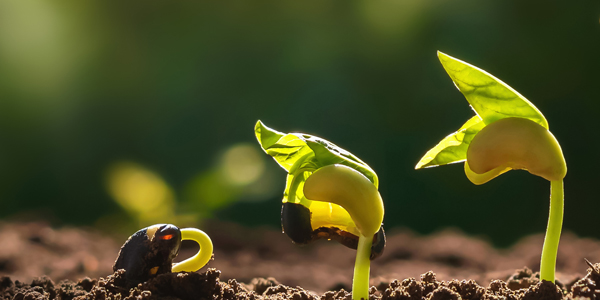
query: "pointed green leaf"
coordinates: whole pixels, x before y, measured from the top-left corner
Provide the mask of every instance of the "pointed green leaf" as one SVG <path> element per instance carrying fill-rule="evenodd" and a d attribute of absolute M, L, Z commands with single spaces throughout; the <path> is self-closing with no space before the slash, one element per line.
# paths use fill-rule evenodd
<path fill-rule="evenodd" d="M 284 136 L 285 134 L 272 129 L 264 125 L 259 119 L 255 125 L 255 134 L 259 143 L 264 150 L 270 147 L 277 142 L 280 138 Z"/>
<path fill-rule="evenodd" d="M 320 167 L 333 164 L 342 164 L 355 169 L 364 175 L 378 188 L 378 178 L 374 171 L 364 162 L 351 153 L 324 139 L 314 136 L 303 134 L 298 134 L 303 136 L 308 146 L 312 149 L 315 154 L 315 159 Z"/>
<path fill-rule="evenodd" d="M 299 166 L 308 156 L 313 155 L 313 153 L 303 140 L 292 134 L 285 134 L 272 129 L 266 126 L 259 120 L 255 126 L 255 134 L 259 143 L 264 151 L 275 159 L 282 168 L 289 172 L 295 165 Z"/>
<path fill-rule="evenodd" d="M 275 161 L 289 173 L 283 202 L 289 201 L 295 203 L 302 201 L 303 197 L 302 189 L 304 182 L 308 176 L 318 169 L 325 166 L 335 164 L 342 164 L 352 168 L 364 175 L 378 188 L 378 178 L 375 172 L 364 162 L 349 152 L 324 139 L 311 135 L 300 133 L 296 133 L 284 134 L 269 128 L 259 121 L 255 127 L 255 132 L 257 139 L 265 152 L 273 157 Z"/>
<path fill-rule="evenodd" d="M 485 125 L 479 116 L 476 115 L 467 121 L 459 130 L 454 133 L 449 135 L 434 147 L 428 151 L 418 163 L 414 169 L 419 169 L 460 162 L 465 160 L 468 147 L 475 134 L 481 130 Z"/>
<path fill-rule="evenodd" d="M 481 117 L 486 125 L 503 118 L 514 117 L 525 118 L 535 122 L 548 129 L 548 123 L 542 114 L 534 105 L 512 88 L 497 78 L 483 70 L 474 66 L 438 51 L 438 56 L 443 66 L 453 81 L 457 88 L 461 91 L 477 114 Z"/>

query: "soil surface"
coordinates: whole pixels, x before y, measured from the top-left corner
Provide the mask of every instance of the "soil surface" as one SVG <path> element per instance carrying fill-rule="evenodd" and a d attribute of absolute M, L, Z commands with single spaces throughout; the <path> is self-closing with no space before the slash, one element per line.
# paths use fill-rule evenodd
<path fill-rule="evenodd" d="M 115 240 L 93 231 L 75 228 L 53 229 L 41 223 L 0 223 L 0 298 L 20 300 L 48 299 L 235 299 L 350 300 L 349 288 L 351 282 L 355 252 L 335 243 L 320 242 L 306 247 L 294 246 L 283 233 L 272 229 L 249 229 L 233 224 L 212 223 L 202 228 L 212 237 L 215 248 L 213 261 L 197 273 L 172 273 L 160 275 L 131 289 L 127 285 L 122 271 L 112 272 L 112 265 L 124 240 Z M 600 300 L 600 263 L 591 268 L 587 265 L 584 258 L 594 262 L 600 261 L 600 241 L 580 238 L 565 232 L 561 241 L 557 265 L 557 285 L 539 281 L 537 272 L 543 235 L 527 237 L 509 249 L 497 250 L 483 240 L 469 237 L 455 230 L 446 230 L 430 236 L 419 236 L 407 230 L 388 231 L 387 247 L 383 255 L 372 262 L 371 273 L 371 300 L 406 299 L 572 299 L 580 297 Z M 197 251 L 193 244 L 184 244 L 178 260 L 185 259 Z"/>

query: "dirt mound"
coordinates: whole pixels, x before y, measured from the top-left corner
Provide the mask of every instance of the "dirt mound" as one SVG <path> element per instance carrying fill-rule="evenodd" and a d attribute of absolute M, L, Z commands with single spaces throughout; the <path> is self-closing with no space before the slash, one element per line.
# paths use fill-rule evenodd
<path fill-rule="evenodd" d="M 224 282 L 220 280 L 221 271 L 210 269 L 203 273 L 172 273 L 162 274 L 132 288 L 128 288 L 124 270 L 120 270 L 109 276 L 95 280 L 86 278 L 76 282 L 65 280 L 56 285 L 47 277 L 35 279 L 31 284 L 24 284 L 18 281 L 14 282 L 8 277 L 0 277 L 0 296 L 4 299 L 25 300 L 52 299 L 69 300 L 94 300 L 189 299 L 257 300 L 261 299 L 302 300 L 351 300 L 351 294 L 342 289 L 337 291 L 328 291 L 321 295 L 298 287 L 294 288 L 280 284 L 274 279 L 256 279 L 247 285 L 238 283 L 234 278 Z M 486 289 L 472 280 L 464 280 L 438 281 L 435 273 L 430 271 L 420 276 L 420 280 L 409 278 L 402 281 L 394 280 L 388 285 L 377 287 L 373 286 L 370 290 L 370 300 L 460 300 L 480 300 L 488 299 L 533 300 L 540 299 L 547 300 L 574 299 L 581 297 L 596 299 L 600 294 L 596 288 L 600 283 L 600 264 L 596 264 L 593 268 L 589 268 L 586 276 L 576 282 L 562 287 L 546 281 L 540 282 L 529 269 L 518 270 L 507 282 L 500 280 L 493 280 Z"/>
<path fill-rule="evenodd" d="M 279 297 L 273 289 L 284 289 L 297 300 L 320 295 L 330 300 L 346 297 L 344 290 L 349 290 L 352 279 L 355 251 L 334 243 L 320 242 L 304 247 L 295 246 L 278 230 L 264 228 L 252 229 L 229 223 L 210 223 L 203 227 L 213 240 L 215 248 L 213 261 L 199 273 L 182 275 L 172 274 L 161 275 L 134 290 L 119 290 L 115 288 L 127 289 L 120 281 L 121 276 L 111 270 L 120 247 L 127 237 L 115 240 L 92 230 L 77 228 L 54 229 L 41 223 L 0 223 L 0 276 L 5 276 L 0 283 L 3 297 L 18 300 L 30 293 L 27 299 L 69 299 L 81 296 L 97 299 L 115 296 L 156 297 L 165 295 L 183 299 L 202 285 L 203 293 L 218 293 L 208 291 L 209 287 L 228 290 L 224 294 L 243 293 L 249 297 L 264 296 L 268 298 Z M 510 299 L 524 289 L 534 293 L 548 293 L 549 287 L 540 282 L 533 271 L 539 270 L 539 257 L 543 240 L 543 235 L 529 236 L 509 249 L 497 250 L 484 240 L 466 236 L 457 230 L 445 230 L 429 236 L 420 236 L 408 230 L 389 230 L 388 244 L 383 255 L 371 263 L 371 284 L 377 287 L 379 297 L 410 299 L 399 295 L 421 293 L 422 298 L 433 297 L 452 299 L 457 295 L 469 299 L 468 293 L 494 299 L 493 295 Z M 596 292 L 597 271 L 582 279 L 586 265 L 584 257 L 594 262 L 600 261 L 600 242 L 565 233 L 561 240 L 557 264 L 558 287 L 565 293 L 572 290 L 570 285 L 579 280 L 573 287 L 573 295 L 592 295 Z M 197 244 L 185 243 L 177 260 L 185 259 L 197 251 Z M 429 283 L 430 277 L 424 275 L 431 270 L 435 271 L 435 283 Z M 189 292 L 184 282 L 195 285 Z M 287 288 L 299 285 L 306 290 Z M 210 267 L 221 271 L 205 271 Z M 519 270 L 523 265 L 532 268 Z M 484 293 L 480 285 L 488 287 Z M 40 279 L 35 276 L 48 275 Z"/>

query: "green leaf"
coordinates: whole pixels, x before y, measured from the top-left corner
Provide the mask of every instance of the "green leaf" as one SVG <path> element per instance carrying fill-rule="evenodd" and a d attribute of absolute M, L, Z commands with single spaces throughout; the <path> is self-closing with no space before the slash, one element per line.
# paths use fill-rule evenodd
<path fill-rule="evenodd" d="M 352 168 L 358 171 L 365 176 L 378 188 L 378 178 L 375 172 L 364 162 L 349 152 L 324 139 L 311 135 L 300 133 L 295 133 L 285 134 L 274 130 L 264 125 L 262 122 L 258 121 L 255 127 L 255 133 L 258 141 L 265 152 L 274 158 L 277 163 L 289 173 L 284 196 L 284 202 L 289 201 L 295 203 L 302 201 L 303 197 L 302 189 L 304 181 L 315 171 L 324 166 L 335 164 L 341 164 Z"/>
<path fill-rule="evenodd" d="M 333 164 L 341 164 L 355 169 L 364 175 L 378 188 L 378 178 L 376 174 L 367 164 L 351 153 L 324 139 L 306 134 L 300 134 L 304 140 L 314 153 L 317 166 L 321 167 Z"/>
<path fill-rule="evenodd" d="M 528 119 L 535 122 L 548 129 L 548 124 L 545 118 L 542 114 L 534 105 L 512 88 L 494 76 L 474 66 L 438 51 L 438 56 L 443 66 L 460 92 L 464 95 L 475 111 L 482 119 L 486 125 L 503 118 L 514 117 L 518 117 Z"/>
<path fill-rule="evenodd" d="M 284 136 L 285 134 L 274 130 L 266 126 L 259 120 L 258 120 L 255 126 L 255 134 L 257 138 L 259 143 L 263 149 L 263 150 L 270 147 L 277 142 L 280 138 Z"/>
<path fill-rule="evenodd" d="M 433 148 L 428 151 L 421 159 L 416 166 L 415 169 L 419 169 L 460 162 L 465 160 L 468 147 L 475 134 L 481 130 L 485 125 L 479 116 L 476 115 L 467 121 L 459 130 L 454 133 L 449 135 L 445 138 Z"/>

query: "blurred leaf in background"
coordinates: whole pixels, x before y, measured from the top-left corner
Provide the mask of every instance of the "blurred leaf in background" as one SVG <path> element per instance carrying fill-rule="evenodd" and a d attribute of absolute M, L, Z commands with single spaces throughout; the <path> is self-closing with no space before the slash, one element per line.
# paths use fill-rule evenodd
<path fill-rule="evenodd" d="M 129 161 L 119 161 L 111 164 L 106 172 L 106 188 L 111 197 L 127 213 L 128 218 L 119 213 L 102 217 L 98 224 L 107 230 L 119 232 L 124 232 L 160 223 L 172 223 L 181 226 L 194 226 L 208 218 L 214 218 L 216 212 L 240 201 L 258 202 L 268 199 L 278 192 L 272 180 L 275 176 L 272 168 L 266 169 L 265 164 L 265 159 L 256 147 L 250 144 L 240 143 L 230 147 L 223 153 L 215 166 L 208 170 L 202 172 L 189 180 L 183 188 L 183 200 L 177 201 L 177 197 L 171 186 L 157 173 L 137 163 Z"/>
<path fill-rule="evenodd" d="M 276 181 L 273 168 L 266 168 L 265 159 L 259 149 L 252 144 L 244 143 L 238 143 L 225 150 L 215 166 L 197 175 L 187 182 L 184 188 L 184 201 L 182 205 L 189 211 L 193 211 L 203 218 L 210 218 L 215 217 L 215 212 L 233 204 L 238 201 L 253 202 L 260 202 L 278 195 L 278 189 L 275 185 Z"/>
<path fill-rule="evenodd" d="M 172 223 L 175 218 L 174 206 L 175 204 L 175 196 L 170 186 L 157 174 L 136 163 L 123 161 L 124 162 L 117 162 L 110 166 L 107 172 L 107 187 L 110 194 L 115 200 L 133 219 L 138 221 L 137 227 L 142 228 L 153 224 L 162 223 Z"/>

